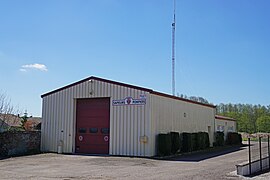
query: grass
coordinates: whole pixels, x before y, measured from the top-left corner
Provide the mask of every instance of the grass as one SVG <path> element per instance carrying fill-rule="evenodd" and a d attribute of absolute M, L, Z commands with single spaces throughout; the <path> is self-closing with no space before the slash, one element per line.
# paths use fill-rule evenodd
<path fill-rule="evenodd" d="M 255 142 L 259 141 L 259 138 L 250 138 L 250 141 L 257 141 Z M 264 142 L 268 142 L 268 139 L 266 138 L 262 138 L 261 141 Z M 248 138 L 243 138 L 242 141 L 248 141 Z"/>

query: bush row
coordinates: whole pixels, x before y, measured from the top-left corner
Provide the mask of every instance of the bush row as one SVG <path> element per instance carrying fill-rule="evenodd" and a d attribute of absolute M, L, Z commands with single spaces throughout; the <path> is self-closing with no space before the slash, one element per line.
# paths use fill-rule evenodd
<path fill-rule="evenodd" d="M 242 138 L 241 134 L 234 132 L 229 132 L 227 135 L 226 144 L 229 145 L 241 145 L 242 143 Z"/>
<path fill-rule="evenodd" d="M 215 139 L 214 146 L 223 146 L 224 144 L 229 145 L 241 145 L 242 143 L 242 139 L 241 134 L 234 132 L 228 132 L 226 140 L 226 142 L 224 142 L 224 133 L 222 132 L 216 132 L 215 135 Z"/>
<path fill-rule="evenodd" d="M 186 132 L 180 134 L 179 132 L 171 132 L 167 134 L 159 134 L 157 139 L 158 141 L 158 155 L 160 156 L 164 156 L 174 154 L 181 152 L 189 152 L 198 150 L 202 150 L 208 148 L 209 148 L 210 144 L 209 140 L 209 136 L 207 132 L 190 133 L 186 133 Z"/>
<path fill-rule="evenodd" d="M 224 132 L 215 132 L 215 141 L 213 145 L 216 146 L 224 146 Z"/>

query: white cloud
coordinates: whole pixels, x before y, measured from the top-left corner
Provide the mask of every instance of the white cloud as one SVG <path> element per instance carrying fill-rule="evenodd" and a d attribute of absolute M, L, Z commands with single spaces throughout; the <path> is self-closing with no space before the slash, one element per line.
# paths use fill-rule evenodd
<path fill-rule="evenodd" d="M 29 64 L 21 66 L 22 68 L 21 67 L 20 71 L 25 72 L 29 69 L 33 69 L 43 71 L 48 71 L 47 67 L 45 67 L 47 66 L 43 64 L 39 64 L 35 63 L 36 64 Z"/>
<path fill-rule="evenodd" d="M 22 72 L 26 72 L 28 70 L 21 68 L 20 71 Z"/>

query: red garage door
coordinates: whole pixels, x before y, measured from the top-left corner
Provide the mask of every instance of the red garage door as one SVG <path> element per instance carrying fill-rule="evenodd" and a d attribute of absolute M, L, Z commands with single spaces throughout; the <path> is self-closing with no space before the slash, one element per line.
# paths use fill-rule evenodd
<path fill-rule="evenodd" d="M 110 108 L 110 98 L 98 98 L 96 99 L 77 99 L 76 126 L 76 153 L 101 154 L 109 154 L 109 130 Z"/>

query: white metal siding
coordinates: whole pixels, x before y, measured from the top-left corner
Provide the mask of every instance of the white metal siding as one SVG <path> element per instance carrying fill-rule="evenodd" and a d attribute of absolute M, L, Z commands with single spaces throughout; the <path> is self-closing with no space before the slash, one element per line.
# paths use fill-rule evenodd
<path fill-rule="evenodd" d="M 140 136 L 148 135 L 150 134 L 149 127 L 150 129 L 149 120 L 149 109 L 150 105 L 147 98 L 146 105 L 112 106 L 112 100 L 118 100 L 130 97 L 137 99 L 143 94 L 148 98 L 150 93 L 144 91 L 96 80 L 86 81 L 81 83 L 43 97 L 43 103 L 42 118 L 43 116 L 41 150 L 44 151 L 48 151 L 57 152 L 57 146 L 60 140 L 64 141 L 63 152 L 68 153 L 73 153 L 75 145 L 76 109 L 76 98 L 92 98 L 109 97 L 111 98 L 110 107 L 110 154 L 115 155 L 148 156 L 150 156 L 150 145 L 141 143 L 139 141 Z"/>
<path fill-rule="evenodd" d="M 152 93 L 150 99 L 151 103 L 151 139 L 150 141 L 152 149 L 151 150 L 151 154 L 156 154 L 156 135 L 160 133 L 167 133 L 171 131 L 184 132 L 208 132 L 208 126 L 212 127 L 211 128 L 211 133 L 209 134 L 210 142 L 211 146 L 213 142 L 213 135 L 215 130 L 214 124 L 215 108 L 200 105 L 183 101 L 165 97 L 153 94 Z M 184 113 L 186 113 L 186 117 L 184 117 Z"/>

